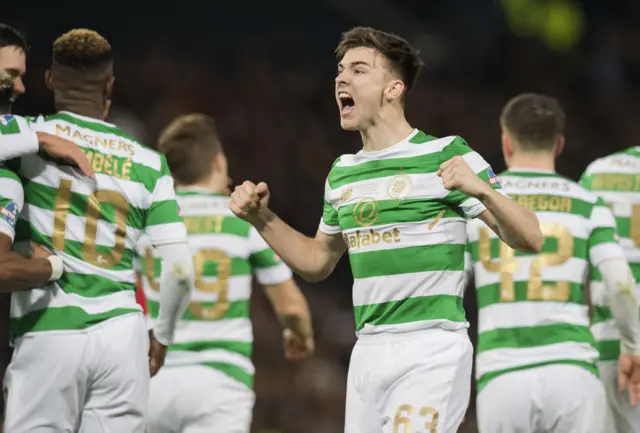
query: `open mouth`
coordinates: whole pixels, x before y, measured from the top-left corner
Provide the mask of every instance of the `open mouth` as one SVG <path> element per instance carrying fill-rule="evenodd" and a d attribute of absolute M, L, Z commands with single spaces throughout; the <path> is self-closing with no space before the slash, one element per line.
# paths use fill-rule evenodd
<path fill-rule="evenodd" d="M 355 105 L 354 100 L 352 96 L 345 92 L 339 92 L 338 97 L 340 104 L 340 112 L 342 115 L 349 114 L 353 109 Z"/>

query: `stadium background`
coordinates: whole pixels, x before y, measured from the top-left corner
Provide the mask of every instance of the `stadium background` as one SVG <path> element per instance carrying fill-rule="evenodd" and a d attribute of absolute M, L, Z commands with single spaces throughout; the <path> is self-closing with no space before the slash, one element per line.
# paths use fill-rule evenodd
<path fill-rule="evenodd" d="M 116 53 L 116 92 L 111 120 L 151 146 L 161 128 L 177 114 L 199 111 L 213 115 L 219 124 L 234 180 L 266 180 L 273 190 L 273 209 L 295 227 L 309 234 L 314 233 L 320 216 L 324 180 L 332 161 L 341 153 L 358 151 L 359 135 L 340 131 L 333 93 L 335 66 L 333 50 L 342 31 L 362 23 L 400 33 L 420 48 L 427 66 L 408 103 L 408 117 L 414 125 L 433 135 L 461 135 L 492 164 L 496 172 L 503 170 L 497 118 L 503 103 L 518 91 L 546 92 L 560 99 L 568 116 L 568 146 L 557 167 L 563 173 L 576 179 L 591 160 L 640 141 L 640 49 L 640 3 L 636 0 L 344 0 L 263 2 L 246 0 L 233 2 L 125 2 L 63 4 L 39 1 L 4 2 L 1 19 L 25 32 L 32 47 L 28 56 L 27 91 L 14 108 L 20 115 L 52 112 L 52 98 L 43 85 L 43 72 L 50 59 L 52 39 L 73 27 L 93 27 L 109 39 Z M 251 308 L 256 332 L 255 352 L 257 400 L 254 423 L 254 432 L 315 433 L 341 433 L 348 356 L 355 339 L 350 300 L 350 275 L 347 261 L 343 259 L 334 276 L 322 284 L 301 284 L 311 304 L 317 336 L 317 354 L 301 365 L 283 361 L 279 327 L 262 294 L 258 290 Z M 462 433 L 476 433 L 473 399 Z M 475 299 L 472 292 L 466 299 L 474 339 Z"/>

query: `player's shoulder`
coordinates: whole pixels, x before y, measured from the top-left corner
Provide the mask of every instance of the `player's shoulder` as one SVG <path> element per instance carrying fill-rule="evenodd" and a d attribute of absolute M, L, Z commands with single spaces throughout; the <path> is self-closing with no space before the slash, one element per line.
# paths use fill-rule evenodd
<path fill-rule="evenodd" d="M 623 172 L 631 170 L 635 171 L 640 170 L 640 148 L 636 147 L 631 147 L 597 159 L 590 163 L 585 170 L 584 175 L 590 175 L 606 173 L 610 173 Z"/>
<path fill-rule="evenodd" d="M 22 132 L 29 128 L 27 118 L 21 116 L 10 114 L 0 114 L 0 135 L 14 134 Z"/>

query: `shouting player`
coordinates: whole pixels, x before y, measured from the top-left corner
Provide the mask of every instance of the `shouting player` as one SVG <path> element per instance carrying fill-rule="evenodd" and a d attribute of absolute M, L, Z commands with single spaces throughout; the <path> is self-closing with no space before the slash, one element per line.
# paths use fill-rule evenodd
<path fill-rule="evenodd" d="M 626 394 L 621 392 L 619 380 L 631 371 L 640 371 L 640 358 L 627 356 L 634 349 L 625 345 L 625 330 L 616 320 L 613 301 L 608 298 L 606 288 L 606 276 L 595 270 L 590 275 L 591 300 L 594 305 L 592 329 L 600 355 L 598 366 L 617 433 L 634 433 L 640 431 L 640 407 L 633 405 Z M 581 184 L 586 188 L 600 195 L 611 208 L 615 217 L 620 241 L 636 281 L 635 288 L 636 295 L 640 297 L 640 238 L 640 147 L 632 147 L 625 150 L 597 160 L 590 164 L 581 178 Z"/>
<path fill-rule="evenodd" d="M 179 206 L 187 228 L 196 275 L 192 301 L 175 334 L 174 344 L 169 347 L 166 366 L 151 382 L 148 433 L 196 432 L 249 433 L 255 397 L 252 389 L 254 368 L 251 359 L 253 335 L 249 313 L 252 273 L 263 287 L 284 329 L 283 333 L 286 358 L 297 360 L 310 355 L 314 349 L 313 333 L 307 303 L 292 278 L 291 271 L 268 246 L 252 226 L 234 216 L 228 208 L 229 184 L 226 159 L 213 119 L 204 115 L 195 114 L 178 117 L 161 133 L 158 148 L 165 155 L 175 180 Z M 143 282 L 151 320 L 156 319 L 158 308 L 157 277 L 160 267 L 149 248 L 140 252 L 145 257 Z"/>
<path fill-rule="evenodd" d="M 187 305 L 193 278 L 193 267 L 186 241 L 186 229 L 179 215 L 172 180 L 164 157 L 136 142 L 115 126 L 102 120 L 108 115 L 114 80 L 112 53 L 109 43 L 94 31 L 80 29 L 67 32 L 54 42 L 51 69 L 46 72 L 46 84 L 54 92 L 57 114 L 39 119 L 32 127 L 68 138 L 84 149 L 95 173 L 94 179 L 83 176 L 77 169 L 42 155 L 30 155 L 20 159 L 14 167 L 24 184 L 25 207 L 17 224 L 17 240 L 30 240 L 45 246 L 64 261 L 64 274 L 57 282 L 28 291 L 12 294 L 11 330 L 15 351 L 4 381 L 7 404 L 5 432 L 62 431 L 91 432 L 143 432 L 150 376 L 163 364 L 166 347 L 171 343 L 175 325 Z M 134 254 L 140 234 L 146 230 L 166 265 L 161 281 L 162 301 L 154 334 L 149 335 L 135 296 Z"/>
<path fill-rule="evenodd" d="M 513 248 L 537 253 L 543 241 L 536 216 L 496 190 L 499 186 L 489 165 L 459 137 L 436 138 L 409 125 L 404 114 L 405 100 L 422 66 L 415 49 L 398 36 L 369 28 L 358 27 L 346 32 L 337 48 L 338 74 L 335 80 L 335 93 L 342 129 L 360 131 L 364 148 L 356 154 L 343 155 L 335 161 L 327 178 L 323 216 L 315 238 L 309 238 L 294 230 L 268 209 L 269 191 L 266 184 L 246 182 L 234 191 L 230 205 L 235 214 L 250 222 L 292 269 L 309 281 L 320 281 L 329 275 L 347 248 L 354 280 L 353 297 L 358 340 L 352 354 L 347 386 L 346 433 L 393 432 L 411 427 L 444 433 L 456 432 L 468 405 L 472 359 L 472 347 L 467 334 L 468 325 L 462 303 L 466 218 L 480 217 Z"/>
<path fill-rule="evenodd" d="M 522 206 L 536 212 L 545 240 L 542 251 L 538 255 L 518 253 L 503 243 L 482 222 L 472 221 L 467 228 L 474 267 L 479 311 L 479 331 L 476 368 L 478 383 L 477 415 L 480 433 L 507 433 L 519 431 L 542 431 L 552 433 L 602 433 L 606 417 L 605 395 L 595 362 L 598 356 L 589 326 L 590 320 L 584 282 L 590 265 L 604 277 L 603 290 L 611 301 L 613 315 L 624 329 L 626 356 L 635 361 L 640 353 L 640 320 L 637 316 L 638 303 L 630 289 L 633 285 L 633 278 L 621 248 L 615 240 L 615 219 L 602 200 L 573 181 L 555 172 L 555 159 L 565 147 L 563 132 L 565 117 L 556 100 L 543 95 L 522 94 L 509 101 L 501 114 L 502 148 L 508 170 L 500 175 L 500 182 L 505 191 Z M 636 399 L 638 382 L 630 384 Z"/>

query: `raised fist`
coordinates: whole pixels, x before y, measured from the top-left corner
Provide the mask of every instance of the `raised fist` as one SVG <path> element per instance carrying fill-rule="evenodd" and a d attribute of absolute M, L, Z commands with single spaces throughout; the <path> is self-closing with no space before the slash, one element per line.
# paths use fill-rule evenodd
<path fill-rule="evenodd" d="M 447 190 L 458 190 L 470 197 L 478 197 L 485 192 L 490 187 L 476 174 L 462 157 L 458 155 L 450 159 L 442 164 L 437 174 L 441 177 L 443 185 Z"/>
<path fill-rule="evenodd" d="M 268 209 L 268 204 L 270 193 L 267 184 L 262 182 L 257 185 L 246 180 L 242 185 L 236 187 L 234 191 L 231 195 L 231 199 L 229 203 L 229 207 L 235 215 L 251 223 L 255 222 L 260 219 L 265 214 Z"/>

